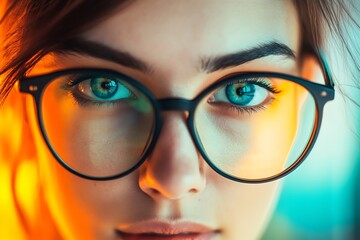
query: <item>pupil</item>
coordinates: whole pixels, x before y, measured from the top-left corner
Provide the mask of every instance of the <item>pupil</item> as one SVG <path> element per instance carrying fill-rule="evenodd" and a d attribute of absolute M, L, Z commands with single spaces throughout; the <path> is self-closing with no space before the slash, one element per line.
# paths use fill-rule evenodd
<path fill-rule="evenodd" d="M 254 84 L 242 83 L 238 84 L 232 84 L 226 87 L 226 93 L 227 97 L 231 103 L 243 106 L 247 106 L 253 99 L 255 95 L 255 88 Z"/>
<path fill-rule="evenodd" d="M 107 82 L 102 82 L 101 85 L 102 88 L 106 90 L 113 88 L 111 87 L 115 87 L 115 86 L 113 81 L 105 81 Z"/>
<path fill-rule="evenodd" d="M 238 94 L 240 96 L 245 95 L 243 94 L 253 95 L 254 89 L 255 87 L 252 85 L 247 85 L 249 84 L 241 86 L 240 85 L 237 89 L 236 87 L 236 94 Z"/>
<path fill-rule="evenodd" d="M 243 89 L 244 88 L 240 87 L 236 89 L 236 94 L 240 95 L 241 96 L 244 92 L 243 93 Z"/>
<path fill-rule="evenodd" d="M 91 87 L 93 91 L 94 94 L 98 97 L 103 99 L 107 99 L 111 97 L 116 93 L 117 89 L 117 85 L 115 81 L 113 80 L 106 79 L 102 78 L 96 78 L 91 80 Z"/>

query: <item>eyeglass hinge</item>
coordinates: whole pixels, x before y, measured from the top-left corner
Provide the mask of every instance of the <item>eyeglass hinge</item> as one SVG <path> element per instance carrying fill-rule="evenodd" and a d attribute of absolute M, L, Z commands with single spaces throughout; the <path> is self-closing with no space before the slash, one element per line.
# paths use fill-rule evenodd
<path fill-rule="evenodd" d="M 34 85 L 30 85 L 29 87 L 29 91 L 34 92 L 38 90 L 38 87 Z"/>

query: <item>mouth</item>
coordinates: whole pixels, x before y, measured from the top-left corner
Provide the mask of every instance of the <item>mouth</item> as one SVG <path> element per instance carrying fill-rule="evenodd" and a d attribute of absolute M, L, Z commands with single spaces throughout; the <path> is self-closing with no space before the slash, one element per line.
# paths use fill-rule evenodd
<path fill-rule="evenodd" d="M 210 240 L 214 239 L 219 233 L 220 235 L 220 230 L 216 229 L 196 223 L 190 222 L 178 222 L 150 221 L 146 221 L 148 222 L 143 222 L 116 229 L 116 235 L 118 236 L 118 240 Z"/>

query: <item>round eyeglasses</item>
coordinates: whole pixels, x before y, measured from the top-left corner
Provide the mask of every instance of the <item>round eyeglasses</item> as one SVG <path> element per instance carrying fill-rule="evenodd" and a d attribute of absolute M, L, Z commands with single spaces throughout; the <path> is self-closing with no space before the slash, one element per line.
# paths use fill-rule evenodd
<path fill-rule="evenodd" d="M 295 169 L 305 158 L 313 146 L 320 127 L 323 109 L 326 102 L 334 98 L 334 89 L 330 76 L 326 73 L 326 86 L 297 77 L 280 73 L 264 72 L 237 73 L 222 79 L 207 88 L 192 100 L 176 98 L 158 99 L 143 85 L 129 76 L 109 70 L 101 69 L 70 69 L 33 77 L 24 77 L 20 82 L 20 91 L 32 94 L 36 102 L 39 125 L 43 136 L 50 150 L 59 163 L 69 171 L 83 178 L 95 180 L 108 180 L 125 176 L 140 166 L 147 158 L 155 146 L 163 121 L 161 111 L 188 111 L 187 125 L 193 141 L 201 155 L 211 168 L 224 177 L 240 182 L 257 183 L 278 179 Z"/>

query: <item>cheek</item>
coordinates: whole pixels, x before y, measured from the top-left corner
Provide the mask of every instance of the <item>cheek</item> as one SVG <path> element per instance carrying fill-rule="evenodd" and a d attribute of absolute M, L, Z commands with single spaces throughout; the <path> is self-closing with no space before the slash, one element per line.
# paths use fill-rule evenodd
<path fill-rule="evenodd" d="M 264 229 L 273 210 L 278 193 L 278 181 L 274 182 L 256 185 L 248 184 L 235 183 L 235 185 L 229 186 L 222 186 L 223 191 L 221 192 L 222 198 L 220 203 L 222 207 L 221 212 L 222 214 L 220 219 L 224 225 L 224 239 L 230 240 L 247 239 L 258 239 Z"/>
<path fill-rule="evenodd" d="M 141 196 L 138 195 L 136 183 L 136 173 L 132 174 L 119 180 L 101 182 L 92 181 L 80 178 L 70 173 L 61 166 L 48 153 L 48 157 L 40 160 L 40 167 L 41 183 L 43 187 L 45 195 L 45 199 L 55 222 L 65 239 L 77 239 L 81 236 L 82 239 L 114 239 L 114 228 L 127 217 L 129 217 L 129 207 L 141 200 Z M 137 216 L 136 211 L 131 210 L 131 216 Z"/>

